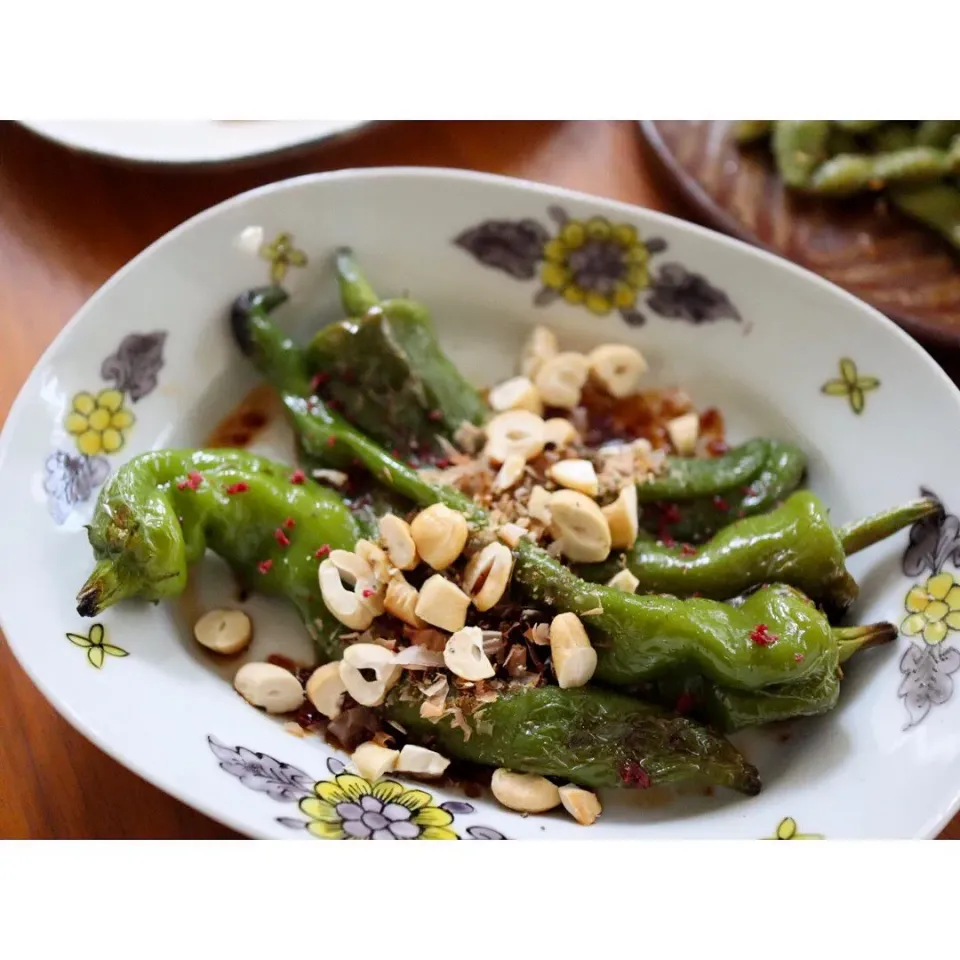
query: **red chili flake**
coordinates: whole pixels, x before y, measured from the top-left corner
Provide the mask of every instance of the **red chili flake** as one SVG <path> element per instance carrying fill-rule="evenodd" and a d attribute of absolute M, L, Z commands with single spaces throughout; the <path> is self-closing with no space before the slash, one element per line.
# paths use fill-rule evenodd
<path fill-rule="evenodd" d="M 289 530 L 294 528 L 296 524 L 294 519 L 292 517 L 288 517 L 284 520 L 283 527 Z"/>
<path fill-rule="evenodd" d="M 707 451 L 714 456 L 721 456 L 729 452 L 730 448 L 728 444 L 722 440 L 716 439 L 708 442 L 707 447 Z"/>
<path fill-rule="evenodd" d="M 329 553 L 331 548 L 328 544 L 325 544 L 316 550 L 314 555 L 316 559 L 322 559 L 325 555 Z"/>
<path fill-rule="evenodd" d="M 261 574 L 267 574 L 271 569 L 273 565 L 273 561 L 271 559 L 267 559 L 262 561 L 258 565 L 258 569 Z"/>
<path fill-rule="evenodd" d="M 662 504 L 660 508 L 661 516 L 663 522 L 669 524 L 674 524 L 680 522 L 681 516 L 679 506 L 675 503 L 669 503 L 667 504 Z"/>
<path fill-rule="evenodd" d="M 634 761 L 628 761 L 620 767 L 619 774 L 622 781 L 629 786 L 634 786 L 640 789 L 645 789 L 651 786 L 651 779 L 649 775 L 639 763 Z"/>
<path fill-rule="evenodd" d="M 369 588 L 364 588 L 362 591 L 362 597 L 366 599 L 375 595 L 375 591 Z"/>
<path fill-rule="evenodd" d="M 778 636 L 770 633 L 766 624 L 760 623 L 750 632 L 750 638 L 753 643 L 759 646 L 771 646 L 778 641 Z"/>
<path fill-rule="evenodd" d="M 697 555 L 697 549 L 690 544 L 684 543 L 681 547 L 681 556 L 693 556 Z"/>
<path fill-rule="evenodd" d="M 193 471 L 188 474 L 187 479 L 178 482 L 177 486 L 179 490 L 182 490 L 188 488 L 194 491 L 198 489 L 203 482 L 203 477 L 198 471 Z"/>
<path fill-rule="evenodd" d="M 438 422 L 442 420 L 443 416 L 441 410 L 434 409 L 428 412 L 428 419 L 433 422 Z"/>
<path fill-rule="evenodd" d="M 721 511 L 726 511 L 730 508 L 727 503 L 723 498 L 716 494 L 713 498 L 713 503 L 716 508 Z"/>
<path fill-rule="evenodd" d="M 333 447 L 336 442 L 336 436 L 332 435 L 327 438 L 327 447 Z"/>
<path fill-rule="evenodd" d="M 754 496 L 757 492 L 753 486 L 746 486 L 742 488 L 742 493 L 746 496 Z"/>
<path fill-rule="evenodd" d="M 690 712 L 695 705 L 695 698 L 690 692 L 686 691 L 679 696 L 675 705 L 675 713 L 682 715 Z"/>
<path fill-rule="evenodd" d="M 435 461 L 436 468 L 441 469 L 446 469 L 451 465 L 451 461 L 447 458 L 440 458 Z"/>
<path fill-rule="evenodd" d="M 700 592 L 698 591 L 691 594 L 691 598 L 702 598 L 703 596 L 704 595 Z"/>
<path fill-rule="evenodd" d="M 324 385 L 329 379 L 329 375 L 322 372 L 317 372 L 311 380 L 310 388 L 313 393 L 316 393 L 320 387 Z"/>
<path fill-rule="evenodd" d="M 286 547 L 290 545 L 290 541 L 283 529 L 278 527 L 275 531 L 274 535 L 277 542 L 281 547 Z"/>
<path fill-rule="evenodd" d="M 306 476 L 303 470 L 298 468 L 293 471 L 289 478 L 289 482 L 296 485 L 303 485 L 306 479 Z"/>
<path fill-rule="evenodd" d="M 804 654 L 800 653 L 796 653 L 794 656 L 794 660 L 799 663 L 804 661 L 803 660 L 805 659 Z"/>
<path fill-rule="evenodd" d="M 672 548 L 676 546 L 676 542 L 663 525 L 661 526 L 658 534 L 661 544 L 668 548 Z"/>
<path fill-rule="evenodd" d="M 225 492 L 229 495 L 233 495 L 243 493 L 249 491 L 249 485 L 245 482 L 241 481 L 225 487 Z"/>
<path fill-rule="evenodd" d="M 391 456 L 395 459 L 400 459 L 401 455 L 400 451 L 396 448 L 392 448 L 390 452 Z"/>

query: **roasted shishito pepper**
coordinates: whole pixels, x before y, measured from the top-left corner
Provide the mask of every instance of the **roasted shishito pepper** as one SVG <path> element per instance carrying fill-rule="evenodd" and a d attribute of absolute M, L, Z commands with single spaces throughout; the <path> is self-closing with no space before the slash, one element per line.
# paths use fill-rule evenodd
<path fill-rule="evenodd" d="M 638 596 L 587 582 L 528 540 L 521 539 L 515 548 L 515 580 L 530 599 L 580 616 L 594 637 L 599 657 L 595 678 L 612 685 L 630 687 L 685 669 L 729 688 L 748 691 L 801 680 L 837 668 L 844 631 L 831 628 L 825 616 L 797 591 L 781 587 L 760 587 L 738 607 L 706 599 L 682 600 L 665 596 Z M 384 484 L 422 507 L 441 502 L 463 514 L 479 528 L 489 524 L 487 513 L 458 490 L 429 483 L 416 471 L 391 456 L 314 397 L 298 395 L 297 378 L 287 376 L 295 351 L 263 312 L 233 311 L 233 326 L 239 343 L 264 376 L 280 391 L 305 451 L 320 458 L 331 448 L 350 454 Z M 887 631 L 887 625 L 878 625 L 876 631 Z"/>
<path fill-rule="evenodd" d="M 348 510 L 336 495 L 305 478 L 302 472 L 240 451 L 167 451 L 142 455 L 121 466 L 102 490 L 88 534 L 98 563 L 77 597 L 79 614 L 92 617 L 125 598 L 162 599 L 185 590 L 189 566 L 199 561 L 207 547 L 222 557 L 250 588 L 286 598 L 296 606 L 324 661 L 341 657 L 343 627 L 325 609 L 317 583 L 317 566 L 331 548 L 352 549 L 358 533 Z M 400 682 L 383 708 L 385 716 L 404 726 L 413 738 L 440 742 L 450 757 L 567 779 L 588 787 L 641 787 L 687 781 L 727 786 L 751 795 L 761 788 L 756 770 L 726 740 L 696 723 L 627 697 L 591 689 L 563 691 L 556 688 L 508 687 L 494 703 L 483 705 L 483 724 L 477 722 L 469 737 L 442 718 L 436 726 L 420 717 L 421 694 L 414 683 Z"/>
<path fill-rule="evenodd" d="M 380 300 L 364 276 L 350 250 L 340 249 L 334 258 L 342 301 L 348 319 L 322 328 L 313 338 L 307 349 L 309 366 L 321 395 L 344 412 L 347 418 L 372 437 L 405 455 L 444 454 L 436 436 L 452 439 L 464 422 L 480 423 L 488 412 L 480 395 L 441 351 L 429 313 L 421 304 L 405 298 Z"/>
<path fill-rule="evenodd" d="M 757 584 L 779 582 L 794 586 L 827 611 L 832 619 L 844 613 L 857 597 L 858 586 L 846 569 L 845 558 L 936 512 L 938 505 L 933 499 L 917 500 L 836 529 L 830 523 L 827 509 L 817 495 L 809 491 L 798 491 L 770 513 L 737 521 L 716 534 L 711 540 L 696 549 L 641 537 L 620 557 L 613 557 L 605 563 L 580 567 L 577 572 L 588 581 L 605 582 L 624 566 L 639 579 L 639 592 L 726 599 L 742 594 Z"/>

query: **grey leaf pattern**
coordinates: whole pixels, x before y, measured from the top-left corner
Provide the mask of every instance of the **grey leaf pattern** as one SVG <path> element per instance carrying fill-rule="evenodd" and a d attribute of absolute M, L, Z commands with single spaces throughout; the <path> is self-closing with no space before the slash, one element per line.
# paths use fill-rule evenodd
<path fill-rule="evenodd" d="M 293 829 L 305 830 L 310 822 L 308 821 L 296 818 L 286 817 L 278 817 L 275 821 L 283 826 Z"/>
<path fill-rule="evenodd" d="M 724 319 L 741 320 L 741 316 L 726 293 L 710 283 L 703 275 L 690 272 L 680 263 L 667 263 L 662 266 L 652 283 L 650 295 L 647 300 L 647 306 L 660 316 L 671 319 L 680 319 L 696 324 Z"/>
<path fill-rule="evenodd" d="M 470 253 L 484 265 L 501 270 L 518 279 L 529 280 L 535 276 L 537 265 L 541 259 L 543 247 L 550 235 L 542 225 L 530 218 L 521 221 L 489 220 L 463 232 L 454 240 L 455 244 Z"/>
<path fill-rule="evenodd" d="M 484 826 L 472 826 L 467 828 L 467 833 L 471 838 L 481 840 L 507 840 L 505 835 L 493 828 Z"/>
<path fill-rule="evenodd" d="M 165 331 L 156 331 L 149 334 L 130 334 L 125 337 L 115 353 L 105 359 L 101 367 L 101 375 L 105 380 L 114 382 L 116 388 L 127 394 L 135 402 L 149 394 L 156 386 L 158 374 L 164 363 L 163 349 L 167 335 Z"/>
<path fill-rule="evenodd" d="M 109 472 L 109 462 L 102 456 L 89 457 L 59 450 L 49 455 L 45 463 L 44 489 L 48 496 L 48 509 L 55 523 L 59 525 L 63 523 L 76 504 L 88 500 L 93 492 L 106 478 Z"/>
<path fill-rule="evenodd" d="M 474 813 L 475 809 L 473 805 L 467 802 L 461 801 L 448 801 L 440 804 L 440 808 L 453 815 L 465 815 Z"/>
<path fill-rule="evenodd" d="M 897 695 L 904 699 L 910 721 L 907 728 L 917 725 L 926 717 L 932 706 L 945 703 L 953 693 L 953 681 L 950 675 L 960 669 L 960 652 L 953 648 L 940 645 L 921 645 L 913 642 L 901 658 L 900 667 L 903 678 Z"/>
<path fill-rule="evenodd" d="M 937 574 L 949 559 L 955 566 L 960 562 L 960 519 L 946 512 L 941 503 L 941 511 L 913 524 L 910 530 L 909 544 L 904 554 L 902 565 L 905 574 L 913 578 L 925 572 Z M 940 500 L 937 496 L 927 488 L 921 487 L 920 492 L 922 496 Z"/>
<path fill-rule="evenodd" d="M 244 747 L 231 747 L 208 735 L 208 745 L 219 761 L 221 769 L 240 780 L 243 785 L 255 791 L 264 793 L 279 802 L 295 801 L 311 793 L 314 779 L 302 770 L 292 765 L 279 761 L 268 755 L 252 751 Z"/>

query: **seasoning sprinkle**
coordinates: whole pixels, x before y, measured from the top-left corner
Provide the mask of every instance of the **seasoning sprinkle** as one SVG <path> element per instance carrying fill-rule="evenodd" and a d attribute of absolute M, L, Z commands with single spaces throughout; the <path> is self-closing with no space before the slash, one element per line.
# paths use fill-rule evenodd
<path fill-rule="evenodd" d="M 685 691 L 679 696 L 675 705 L 675 713 L 682 715 L 689 713 L 695 705 L 695 700 L 693 696 L 689 691 Z"/>
<path fill-rule="evenodd" d="M 713 503 L 715 507 L 719 510 L 724 512 L 729 509 L 727 502 L 721 497 L 718 495 L 713 496 Z"/>
<path fill-rule="evenodd" d="M 621 780 L 626 784 L 630 786 L 635 786 L 640 789 L 648 789 L 651 785 L 651 780 L 650 776 L 640 763 L 633 761 L 627 761 L 621 767 L 619 772 Z"/>
<path fill-rule="evenodd" d="M 278 527 L 275 531 L 274 535 L 275 539 L 280 546 L 285 548 L 290 545 L 290 541 L 283 529 Z"/>
<path fill-rule="evenodd" d="M 774 645 L 779 639 L 777 635 L 770 633 L 766 624 L 760 623 L 750 632 L 750 640 L 756 645 L 765 647 Z"/>
<path fill-rule="evenodd" d="M 183 490 L 187 488 L 196 491 L 203 482 L 203 477 L 198 471 L 193 471 L 188 474 L 187 478 L 178 482 L 177 485 L 178 490 Z"/>
<path fill-rule="evenodd" d="M 800 653 L 795 653 L 794 658 L 794 659 L 797 663 L 801 662 L 805 659 L 804 654 Z"/>
<path fill-rule="evenodd" d="M 268 559 L 261 561 L 258 565 L 258 569 L 261 574 L 266 574 L 272 569 L 273 563 L 272 559 Z"/>
<path fill-rule="evenodd" d="M 316 559 L 321 559 L 330 552 L 330 548 L 329 544 L 325 544 L 316 550 L 314 555 Z"/>
<path fill-rule="evenodd" d="M 312 377 L 310 384 L 310 388 L 312 392 L 316 393 L 320 387 L 324 385 L 329 379 L 329 375 L 323 372 L 318 372 Z"/>
<path fill-rule="evenodd" d="M 681 547 L 681 555 L 684 556 L 688 556 L 688 557 L 697 555 L 697 549 L 690 544 L 684 543 Z"/>
<path fill-rule="evenodd" d="M 293 471 L 289 478 L 289 482 L 296 485 L 303 485 L 306 479 L 306 476 L 303 470 L 298 468 Z"/>
<path fill-rule="evenodd" d="M 374 596 L 375 592 L 372 588 L 364 588 L 362 591 L 362 597 L 365 599 Z"/>
<path fill-rule="evenodd" d="M 336 438 L 333 434 L 327 438 L 327 446 L 332 448 L 336 442 Z"/>
<path fill-rule="evenodd" d="M 434 409 L 429 411 L 428 415 L 428 419 L 433 422 L 438 422 L 442 420 L 442 413 L 439 409 Z"/>
<path fill-rule="evenodd" d="M 225 489 L 226 494 L 233 495 L 244 493 L 249 490 L 249 486 L 246 482 L 240 481 L 226 486 Z"/>
<path fill-rule="evenodd" d="M 289 530 L 294 528 L 296 524 L 294 519 L 292 517 L 288 517 L 284 520 L 283 527 Z"/>

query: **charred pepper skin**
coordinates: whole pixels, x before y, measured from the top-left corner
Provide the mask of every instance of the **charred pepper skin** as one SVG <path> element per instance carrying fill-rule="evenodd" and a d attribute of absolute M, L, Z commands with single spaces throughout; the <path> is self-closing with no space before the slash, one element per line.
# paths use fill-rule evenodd
<path fill-rule="evenodd" d="M 127 596 L 155 601 L 184 592 L 190 567 L 200 560 L 207 547 L 224 559 L 244 585 L 264 593 L 288 597 L 298 608 L 325 659 L 340 655 L 339 635 L 345 630 L 320 601 L 317 580 L 318 550 L 351 549 L 358 537 L 358 526 L 338 496 L 288 467 L 243 451 L 218 450 L 206 451 L 171 450 L 144 454 L 119 467 L 102 488 L 87 535 L 98 563 L 77 597 L 78 613 L 91 618 Z"/>
<path fill-rule="evenodd" d="M 768 512 L 800 485 L 806 469 L 806 457 L 800 449 L 790 444 L 775 440 L 755 439 L 733 449 L 722 457 L 711 459 L 668 458 L 665 475 L 637 485 L 641 527 L 664 540 L 685 543 L 702 543 L 736 520 Z"/>
<path fill-rule="evenodd" d="M 737 596 L 756 584 L 777 582 L 791 585 L 825 609 L 832 620 L 838 618 L 851 606 L 858 594 L 857 584 L 845 568 L 846 557 L 936 512 L 938 505 L 933 499 L 916 500 L 836 530 L 830 523 L 828 511 L 817 495 L 809 491 L 797 491 L 771 513 L 736 521 L 695 550 L 641 538 L 626 552 L 601 564 L 578 567 L 578 574 L 591 582 L 605 582 L 625 565 L 639 580 L 638 591 L 648 593 L 667 593 L 681 597 L 696 595 L 719 600 Z"/>
<path fill-rule="evenodd" d="M 101 492 L 89 533 L 98 563 L 78 596 L 78 612 L 91 617 L 125 598 L 155 600 L 180 594 L 186 587 L 188 569 L 209 548 L 225 559 L 245 584 L 262 592 L 284 597 L 295 604 L 324 661 L 341 657 L 343 627 L 325 609 L 317 583 L 317 564 L 328 548 L 352 549 L 358 536 L 351 514 L 337 496 L 289 468 L 240 451 L 169 451 L 145 454 L 120 467 Z M 384 707 L 384 715 L 408 726 L 414 738 L 443 739 L 448 756 L 530 772 L 546 771 L 585 786 L 639 786 L 637 776 L 624 777 L 624 770 L 640 771 L 651 784 L 689 780 L 727 786 L 753 796 L 761 788 L 757 772 L 726 740 L 691 721 L 677 718 L 627 697 L 592 690 L 562 691 L 557 688 L 515 691 L 483 709 L 496 732 L 478 728 L 469 741 L 443 721 L 436 727 L 418 715 L 422 696 L 411 683 L 402 685 Z"/>
<path fill-rule="evenodd" d="M 450 441 L 463 422 L 481 423 L 488 411 L 480 395 L 441 350 L 431 318 L 424 306 L 407 298 L 380 300 L 362 273 L 350 249 L 340 249 L 334 259 L 343 307 L 349 319 L 323 327 L 313 338 L 306 350 L 310 370 L 322 379 L 322 396 L 342 408 L 348 419 L 373 438 L 407 455 L 444 452 L 437 440 L 438 433 Z"/>

